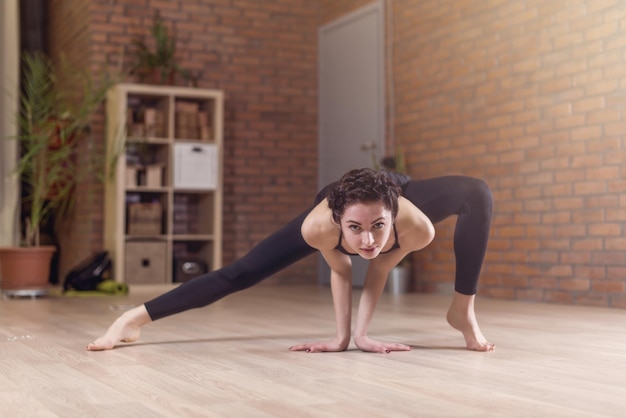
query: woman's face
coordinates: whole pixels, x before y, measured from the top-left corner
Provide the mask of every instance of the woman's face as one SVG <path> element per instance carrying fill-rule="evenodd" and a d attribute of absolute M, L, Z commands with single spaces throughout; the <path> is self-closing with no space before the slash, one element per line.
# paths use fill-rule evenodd
<path fill-rule="evenodd" d="M 341 226 L 345 242 L 350 248 L 345 248 L 350 252 L 356 253 L 365 259 L 372 259 L 378 256 L 385 245 L 388 241 L 392 230 L 393 222 L 391 210 L 385 208 L 381 202 L 371 202 L 367 203 L 358 203 L 347 206 L 341 219 Z"/>

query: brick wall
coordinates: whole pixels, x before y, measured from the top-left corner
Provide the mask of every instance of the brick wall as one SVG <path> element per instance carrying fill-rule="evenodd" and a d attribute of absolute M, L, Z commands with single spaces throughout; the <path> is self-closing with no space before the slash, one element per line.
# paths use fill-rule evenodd
<path fill-rule="evenodd" d="M 158 9 L 170 29 L 176 33 L 179 63 L 197 78 L 199 87 L 221 89 L 225 92 L 225 149 L 224 262 L 229 262 L 242 255 L 260 240 L 290 220 L 309 205 L 316 191 L 317 105 L 316 51 L 317 4 L 306 0 L 257 1 L 201 0 L 169 1 L 147 0 L 85 0 L 69 2 L 57 1 L 51 9 L 53 21 L 63 21 L 63 28 L 57 26 L 59 47 L 80 55 L 90 54 L 88 61 L 94 69 L 104 64 L 114 68 L 121 64 L 127 69 L 131 59 L 132 50 L 129 46 L 134 37 L 148 34 L 154 11 Z M 316 281 L 316 258 L 310 258 L 275 276 L 274 281 Z M 85 231 L 81 241 L 96 241 L 100 247 L 102 202 L 95 200 L 90 208 L 100 227 Z M 88 27 L 88 32 L 73 28 L 75 24 Z M 91 40 L 87 48 L 81 42 L 85 39 Z M 102 132 L 102 114 L 97 128 Z"/>
<path fill-rule="evenodd" d="M 396 142 L 404 148 L 411 175 L 418 178 L 454 173 L 484 178 L 493 190 L 496 203 L 491 236 L 479 293 L 493 297 L 626 307 L 626 241 L 623 237 L 626 207 L 624 172 L 624 84 L 626 3 L 616 0 L 467 0 L 394 0 L 393 5 L 393 61 L 396 103 Z M 153 8 L 158 7 L 178 34 L 182 64 L 200 75 L 200 86 L 226 90 L 226 156 L 225 259 L 231 261 L 306 205 L 315 189 L 316 167 L 316 27 L 371 2 L 364 0 L 194 1 L 118 0 L 92 0 L 91 32 L 93 61 L 117 62 L 117 56 L 134 35 L 147 32 Z M 437 224 L 437 238 L 429 248 L 415 256 L 415 268 L 423 291 L 449 290 L 454 274 L 452 243 L 454 218 Z M 315 281 L 315 261 L 310 259 L 278 277 L 296 276 Z"/>
<path fill-rule="evenodd" d="M 72 77 L 80 72 L 89 73 L 91 58 L 91 23 L 92 9 L 90 0 L 51 0 L 48 6 L 49 13 L 48 38 L 49 53 L 57 71 L 59 85 L 68 90 L 82 91 L 82 86 L 76 84 L 76 79 Z M 77 197 L 73 211 L 65 222 L 57 226 L 57 236 L 60 248 L 59 256 L 59 278 L 61 282 L 70 269 L 93 252 L 102 248 L 103 203 L 103 187 L 96 175 L 81 182 L 77 188 L 75 195 Z M 92 144 L 100 150 L 103 145 L 103 114 L 95 115 L 91 137 L 93 143 L 84 138 L 79 142 L 79 147 L 84 148 Z M 85 156 L 85 151 L 78 154 Z"/>
<path fill-rule="evenodd" d="M 406 145 L 413 175 L 429 176 L 453 172 L 483 177 L 493 187 L 496 210 L 480 293 L 497 297 L 588 304 L 626 306 L 624 295 L 626 278 L 623 228 L 626 184 L 621 165 L 624 155 L 623 73 L 626 38 L 623 33 L 625 5 L 616 1 L 535 1 L 515 2 L 501 1 L 483 2 L 421 1 L 396 12 L 396 83 L 398 105 L 397 126 L 398 141 Z M 440 226 L 435 244 L 419 258 L 426 288 L 448 281 L 453 271 L 450 254 L 453 221 Z"/>
<path fill-rule="evenodd" d="M 452 173 L 483 177 L 494 191 L 495 207 L 491 238 L 481 280 L 480 294 L 501 298 L 626 307 L 626 240 L 624 234 L 626 217 L 625 142 L 626 123 L 624 119 L 626 50 L 626 3 L 617 0 L 599 1 L 586 0 L 464 1 L 445 0 L 393 1 L 393 55 L 396 103 L 396 141 L 405 149 L 411 176 L 421 178 Z M 437 238 L 429 248 L 415 256 L 415 271 L 423 291 L 449 291 L 454 273 L 452 246 L 454 218 L 437 225 Z M 338 2 L 324 2 L 329 20 L 370 2 L 347 0 Z"/>

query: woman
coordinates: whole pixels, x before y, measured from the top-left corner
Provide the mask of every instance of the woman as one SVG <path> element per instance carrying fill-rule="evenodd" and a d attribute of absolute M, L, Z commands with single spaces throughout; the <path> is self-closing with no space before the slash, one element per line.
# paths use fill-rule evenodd
<path fill-rule="evenodd" d="M 351 254 L 370 260 L 356 318 L 354 342 L 363 351 L 385 353 L 410 350 L 408 345 L 378 341 L 368 337 L 367 330 L 390 270 L 409 253 L 425 248 L 435 236 L 432 222 L 438 222 L 454 214 L 458 215 L 454 241 L 457 270 L 454 295 L 447 316 L 450 325 L 463 333 L 468 350 L 489 351 L 495 348 L 481 333 L 474 312 L 474 302 L 479 274 L 486 249 L 491 212 L 491 195 L 485 183 L 480 180 L 461 176 L 450 176 L 418 181 L 412 181 L 400 175 L 367 169 L 355 169 L 345 174 L 339 181 L 324 188 L 316 198 L 315 205 L 257 245 L 247 254 L 233 264 L 199 277 L 123 314 L 112 324 L 104 335 L 88 345 L 86 349 L 95 351 L 111 349 L 119 342 L 132 342 L 139 338 L 141 327 L 149 322 L 193 308 L 203 307 L 231 293 L 248 288 L 293 263 L 319 250 L 331 268 L 331 287 L 338 333 L 332 341 L 304 343 L 293 346 L 290 350 L 313 352 L 347 350 L 351 335 Z"/>

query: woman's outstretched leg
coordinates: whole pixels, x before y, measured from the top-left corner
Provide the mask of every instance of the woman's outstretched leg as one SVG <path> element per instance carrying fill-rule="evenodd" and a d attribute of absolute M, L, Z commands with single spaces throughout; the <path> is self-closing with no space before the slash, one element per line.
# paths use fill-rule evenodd
<path fill-rule="evenodd" d="M 492 207 L 492 195 L 486 183 L 479 179 L 463 176 L 447 176 L 430 179 L 410 181 L 405 188 L 404 195 L 426 214 L 434 225 L 452 215 L 458 215 L 454 236 L 454 249 L 456 262 L 455 291 L 452 302 L 447 315 L 447 319 L 451 326 L 463 333 L 468 349 L 480 351 L 492 351 L 495 345 L 487 342 L 478 325 L 474 309 L 474 302 L 478 281 L 488 242 Z"/>
<path fill-rule="evenodd" d="M 307 210 L 284 227 L 259 243 L 248 253 L 233 264 L 186 282 L 158 297 L 121 315 L 109 328 L 104 335 L 88 345 L 87 349 L 93 351 L 112 349 L 118 342 L 132 342 L 139 338 L 141 327 L 149 322 L 190 309 L 206 306 L 234 292 L 248 288 L 310 254 L 316 251 L 303 240 L 301 233 L 301 226 L 304 219 L 311 210 Z"/>

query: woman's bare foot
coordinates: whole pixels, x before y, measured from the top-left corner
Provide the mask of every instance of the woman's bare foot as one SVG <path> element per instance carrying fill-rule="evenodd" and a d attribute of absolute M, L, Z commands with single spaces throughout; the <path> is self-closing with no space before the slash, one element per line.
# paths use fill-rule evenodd
<path fill-rule="evenodd" d="M 151 319 L 143 304 L 126 312 L 116 319 L 112 325 L 108 329 L 104 335 L 87 345 L 86 349 L 90 351 L 100 351 L 113 349 L 118 342 L 134 342 L 140 337 L 140 330 L 142 326 L 151 321 Z"/>
<path fill-rule="evenodd" d="M 466 345 L 469 350 L 482 351 L 491 351 L 495 350 L 495 345 L 488 342 L 480 330 L 475 314 L 474 307 L 474 303 L 475 295 L 465 295 L 455 292 L 452 303 L 447 314 L 447 321 L 452 327 L 462 332 L 466 342 Z"/>

